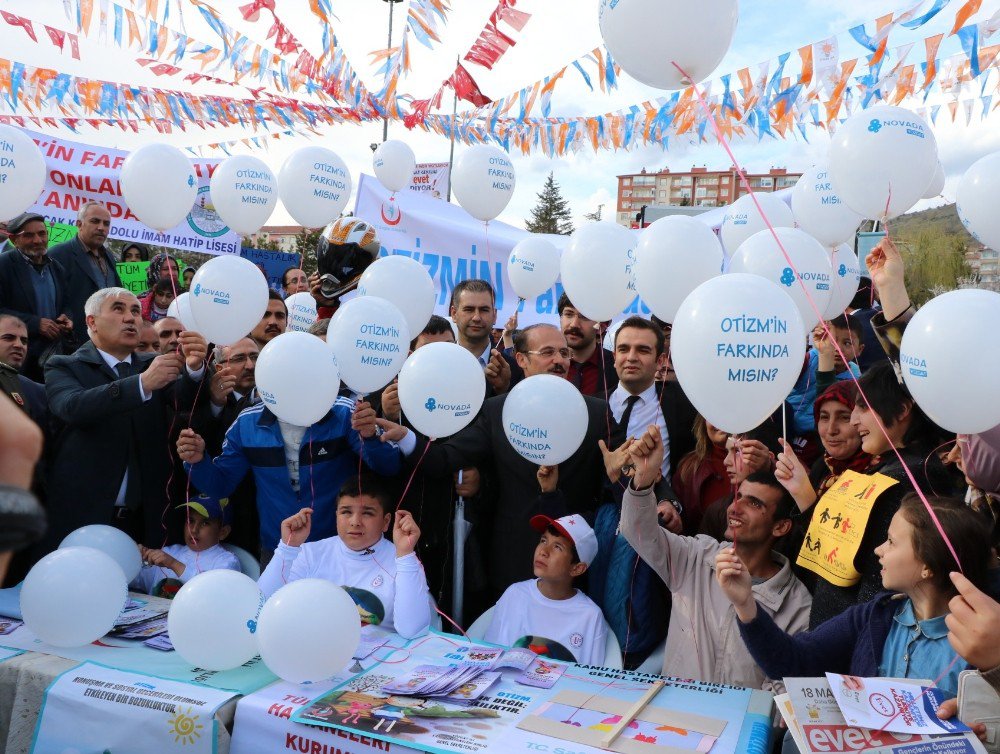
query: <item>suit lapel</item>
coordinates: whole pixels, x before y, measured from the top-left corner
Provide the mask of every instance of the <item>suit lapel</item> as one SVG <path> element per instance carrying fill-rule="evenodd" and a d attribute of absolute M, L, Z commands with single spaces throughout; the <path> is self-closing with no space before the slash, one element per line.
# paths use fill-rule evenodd
<path fill-rule="evenodd" d="M 108 365 L 92 341 L 89 341 L 78 349 L 75 354 L 77 358 L 86 363 L 97 366 L 103 374 L 113 380 L 118 380 L 118 373 Z"/>
<path fill-rule="evenodd" d="M 26 301 L 31 302 L 37 307 L 37 302 L 33 285 L 29 276 L 30 272 L 27 264 L 22 263 L 23 260 L 17 259 L 13 260 L 14 273 L 18 283 L 21 287 Z M 8 253 L 15 254 L 21 254 L 16 249 Z"/>
<path fill-rule="evenodd" d="M 84 273 L 88 277 L 92 280 L 98 290 L 102 289 L 104 285 L 97 272 L 90 260 L 88 252 L 77 237 L 76 242 L 77 248 L 74 256 L 74 260 Z"/>

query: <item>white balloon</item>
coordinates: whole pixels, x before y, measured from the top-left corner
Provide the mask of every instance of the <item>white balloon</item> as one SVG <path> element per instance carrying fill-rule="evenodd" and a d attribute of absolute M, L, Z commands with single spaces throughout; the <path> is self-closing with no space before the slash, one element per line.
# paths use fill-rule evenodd
<path fill-rule="evenodd" d="M 924 194 L 923 198 L 928 199 L 932 199 L 941 195 L 945 186 L 945 176 L 943 166 L 940 159 L 937 164 L 936 170 L 934 175 Z"/>
<path fill-rule="evenodd" d="M 451 436 L 469 424 L 478 413 L 484 400 L 486 387 L 483 366 L 467 349 L 455 343 L 433 342 L 421 347 L 407 358 L 399 374 L 398 397 L 408 423 L 421 433 L 433 439 Z"/>
<path fill-rule="evenodd" d="M 199 185 L 192 163 L 178 148 L 168 144 L 150 143 L 142 146 L 129 154 L 121 168 L 120 176 L 121 192 L 129 208 L 141 222 L 158 231 L 165 231 L 181 223 L 190 212 L 196 201 Z"/>
<path fill-rule="evenodd" d="M 835 246 L 853 239 L 858 227 L 864 218 L 847 206 L 835 192 L 826 167 L 821 164 L 810 168 L 801 176 L 793 189 L 791 207 L 794 219 L 798 226 L 825 246 Z"/>
<path fill-rule="evenodd" d="M 551 242 L 539 236 L 528 236 L 516 244 L 512 250 L 507 263 L 507 271 L 512 287 L 519 298 L 528 300 L 533 299 L 550 289 L 559 277 L 560 267 L 560 253 Z"/>
<path fill-rule="evenodd" d="M 274 209 L 278 199 L 277 182 L 273 173 L 267 165 L 259 159 L 248 155 L 235 155 L 222 160 L 210 179 L 210 195 L 212 203 L 221 219 L 235 232 L 242 235 L 249 235 L 258 231 L 267 221 Z"/>
<path fill-rule="evenodd" d="M 598 321 L 610 320 L 624 309 L 637 295 L 633 271 L 635 248 L 639 238 L 628 229 L 611 221 L 586 223 L 573 233 L 561 256 L 560 264 L 562 284 L 574 307 L 588 318 Z"/>
<path fill-rule="evenodd" d="M 502 414 L 503 428 L 510 445 L 524 458 L 537 465 L 556 465 L 570 458 L 582 444 L 588 428 L 588 413 L 586 404 L 579 390 L 566 379 L 553 375 L 544 374 L 528 377 L 521 381 L 511 390 L 504 403 Z"/>
<path fill-rule="evenodd" d="M 865 217 L 873 219 L 893 218 L 904 213 L 922 198 L 935 173 L 938 161 L 936 140 L 927 123 L 919 116 L 907 109 L 889 106 L 876 106 L 854 114 L 839 128 L 832 141 L 829 154 L 829 172 L 835 191 L 851 209 Z"/>
<path fill-rule="evenodd" d="M 317 321 L 318 315 L 316 302 L 311 293 L 303 291 L 293 294 L 285 299 L 285 303 L 288 310 L 288 330 L 305 332 Z"/>
<path fill-rule="evenodd" d="M 358 290 L 360 295 L 377 297 L 388 301 L 396 306 L 403 314 L 411 334 L 414 338 L 427 326 L 434 309 L 436 293 L 434 283 L 425 267 L 414 259 L 401 255 L 392 254 L 379 258 L 366 269 L 359 279 Z"/>
<path fill-rule="evenodd" d="M 805 354 L 805 330 L 797 308 L 784 289 L 757 275 L 727 273 L 701 285 L 683 302 L 673 323 L 671 338 L 672 363 L 685 393 L 705 419 L 715 426 L 732 433 L 746 432 L 762 423 L 780 406 L 793 387 L 801 371 Z"/>
<path fill-rule="evenodd" d="M 339 370 L 329 348 L 320 338 L 306 332 L 286 332 L 277 336 L 262 349 L 255 368 L 256 387 L 266 407 L 280 419 L 297 426 L 311 426 L 328 413 L 336 400 L 339 387 Z"/>
<path fill-rule="evenodd" d="M 416 166 L 416 160 L 412 149 L 404 142 L 397 140 L 389 140 L 384 142 L 378 147 L 373 156 L 373 168 L 376 176 L 385 188 L 391 192 L 403 190 L 410 185 Z"/>
<path fill-rule="evenodd" d="M 768 229 L 768 225 L 755 204 L 752 197 L 748 194 L 741 197 L 728 207 L 720 229 L 720 236 L 727 257 L 732 257 L 741 244 L 758 232 Z M 756 198 L 773 228 L 791 228 L 795 224 L 791 208 L 779 198 L 767 193 L 755 193 Z"/>
<path fill-rule="evenodd" d="M 733 257 L 729 269 L 730 273 L 746 273 L 758 275 L 774 283 L 783 286 L 798 308 L 803 322 L 809 330 L 820 321 L 820 316 L 829 305 L 831 294 L 832 270 L 829 252 L 816 240 L 801 230 L 792 228 L 777 228 L 776 232 L 781 244 L 780 248 L 770 230 L 761 231 L 742 244 Z M 781 248 L 785 249 L 805 287 L 800 285 Z"/>
<path fill-rule="evenodd" d="M 975 289 L 962 289 L 946 293 L 931 300 L 918 310 L 904 332 L 900 350 L 900 363 L 905 383 L 915 401 L 935 423 L 952 432 L 970 434 L 983 432 L 1000 424 L 1000 392 L 996 388 L 996 371 L 1000 366 L 1000 293 Z"/>
<path fill-rule="evenodd" d="M 956 203 L 959 216 L 966 229 L 981 243 L 995 250 L 1000 248 L 1000 212 L 997 211 L 996 198 L 1000 193 L 1000 152 L 995 152 L 980 159 L 969 168 L 959 182 L 956 193 Z"/>
<path fill-rule="evenodd" d="M 330 323 L 327 335 L 327 343 L 334 353 L 342 381 L 354 391 L 366 395 L 387 385 L 399 372 L 409 352 L 410 334 L 405 318 L 397 307 L 384 299 L 372 296 L 361 296 L 343 303 Z"/>
<path fill-rule="evenodd" d="M 99 550 L 109 556 L 121 567 L 127 582 L 133 581 L 142 569 L 142 562 L 136 542 L 122 531 L 111 526 L 95 524 L 81 527 L 67 535 L 60 544 L 58 548 L 77 547 L 89 547 Z"/>
<path fill-rule="evenodd" d="M 261 658 L 266 666 L 283 680 L 298 684 L 324 680 L 345 669 L 359 644 L 361 628 L 357 606 L 344 589 L 322 579 L 308 578 L 293 581 L 282 587 L 267 600 L 259 616 L 256 635 Z"/>
<path fill-rule="evenodd" d="M 700 2 L 685 0 L 600 0 L 599 23 L 602 36 L 615 61 L 628 73 L 643 84 L 661 89 L 679 89 L 688 85 L 687 76 L 696 83 L 708 77 L 716 68 L 728 50 L 735 31 L 738 14 L 738 0 L 704 0 Z"/>
<path fill-rule="evenodd" d="M 516 182 L 514 166 L 508 155 L 498 148 L 487 145 L 477 145 L 464 150 L 456 160 L 451 173 L 452 189 L 459 204 L 472 216 L 480 221 L 487 222 L 497 217 L 507 206 L 513 194 Z"/>
<path fill-rule="evenodd" d="M 671 323 L 681 303 L 695 288 L 720 273 L 724 257 L 720 242 L 709 226 L 691 217 L 676 215 L 662 218 L 654 222 L 642 232 L 636 249 L 636 263 L 635 267 L 636 287 L 642 299 L 657 317 Z"/>
<path fill-rule="evenodd" d="M 184 292 L 175 298 L 168 307 L 167 312 L 167 316 L 173 317 L 179 320 L 186 330 L 200 331 L 191 309 L 191 301 L 192 297 L 190 292 Z"/>
<path fill-rule="evenodd" d="M 321 146 L 306 146 L 298 149 L 287 158 L 277 176 L 277 186 L 278 194 L 284 206 L 296 223 L 307 228 L 321 228 L 340 217 L 350 198 L 352 187 L 352 179 L 348 168 L 342 158 L 333 151 Z"/>
<path fill-rule="evenodd" d="M 2 154 L 0 161 L 0 215 L 5 219 L 12 219 L 30 208 L 37 202 L 45 184 L 47 168 L 43 155 L 34 142 L 26 133 L 7 125 L 0 125 L 0 147 Z"/>
<path fill-rule="evenodd" d="M 87 645 L 108 633 L 126 606 L 128 595 L 126 578 L 121 568 L 109 555 L 90 547 L 65 547 L 48 554 L 32 567 L 24 581 L 20 595 L 20 605 L 25 625 L 42 641 L 57 647 L 79 647 Z"/>
<path fill-rule="evenodd" d="M 850 245 L 842 244 L 832 251 L 832 280 L 830 301 L 823 313 L 824 320 L 830 320 L 842 315 L 856 294 L 861 274 L 861 270 L 857 255 Z"/>
<path fill-rule="evenodd" d="M 265 601 L 256 583 L 249 577 L 237 571 L 217 568 L 199 573 L 183 585 L 172 600 L 168 615 L 168 629 L 170 640 L 178 654 L 187 662 L 197 667 L 215 671 L 227 670 L 241 666 L 257 654 L 255 635 L 258 616 Z"/>
<path fill-rule="evenodd" d="M 190 308 L 195 320 L 199 325 L 198 331 L 210 342 L 219 345 L 229 345 L 247 336 L 260 321 L 268 307 L 268 282 L 258 267 L 247 259 L 232 255 L 215 256 L 200 267 L 191 282 Z"/>

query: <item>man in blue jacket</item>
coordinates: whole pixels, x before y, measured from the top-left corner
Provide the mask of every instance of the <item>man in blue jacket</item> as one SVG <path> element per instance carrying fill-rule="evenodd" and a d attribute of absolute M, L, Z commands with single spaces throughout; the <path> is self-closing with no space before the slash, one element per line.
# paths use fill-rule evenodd
<path fill-rule="evenodd" d="M 245 409 L 227 431 L 221 454 L 214 459 L 206 457 L 204 439 L 190 429 L 182 431 L 177 444 L 178 454 L 190 471 L 192 484 L 202 492 L 220 498 L 229 496 L 248 472 L 252 471 L 256 482 L 262 556 L 263 563 L 269 560 L 280 538 L 280 522 L 305 507 L 313 508 L 310 542 L 332 536 L 336 533 L 336 495 L 348 476 L 359 473 L 361 461 L 377 474 L 391 476 L 400 472 L 401 454 L 395 443 L 382 441 L 377 432 L 375 411 L 365 402 L 354 403 L 351 398 L 341 397 L 320 421 L 308 427 L 295 426 L 281 420 L 262 403 Z"/>

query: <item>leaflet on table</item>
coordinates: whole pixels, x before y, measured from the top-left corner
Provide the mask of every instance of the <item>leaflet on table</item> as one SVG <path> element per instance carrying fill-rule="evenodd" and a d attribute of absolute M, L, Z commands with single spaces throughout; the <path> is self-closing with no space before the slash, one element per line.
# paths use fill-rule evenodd
<path fill-rule="evenodd" d="M 595 754 L 601 750 L 594 745 L 578 743 L 581 732 L 590 738 L 611 728 L 622 712 L 637 701 L 660 676 L 595 667 L 563 665 L 564 672 L 551 690 L 517 683 L 521 670 L 507 668 L 476 700 L 459 705 L 450 700 L 389 691 L 424 677 L 418 684 L 430 683 L 428 667 L 439 670 L 450 661 L 481 650 L 469 645 L 463 653 L 454 639 L 435 633 L 410 641 L 402 652 L 324 693 L 291 714 L 291 721 L 351 732 L 362 736 L 429 752 L 537 751 L 541 745 L 554 752 L 562 741 L 572 741 L 574 746 L 562 748 L 583 754 Z M 771 694 L 718 685 L 669 679 L 651 705 L 666 708 L 653 714 L 658 724 L 626 731 L 627 746 L 648 743 L 650 754 L 668 750 L 665 746 L 705 752 L 766 751 L 770 741 Z M 547 735 L 553 736 L 549 743 L 538 744 Z M 502 654 L 493 672 L 503 664 Z M 517 655 L 518 666 L 526 659 Z M 584 731 L 581 719 L 589 721 Z"/>
<path fill-rule="evenodd" d="M 818 754 L 850 752 L 864 752 L 871 754 L 985 754 L 985 750 L 972 733 L 933 736 L 925 734 L 895 732 L 849 725 L 841 712 L 830 684 L 826 678 L 786 678 L 784 680 L 795 722 L 801 728 L 802 754 Z M 882 724 L 889 718 L 885 717 Z"/>
<path fill-rule="evenodd" d="M 168 628 L 166 615 L 162 615 L 129 625 L 117 627 L 110 634 L 123 639 L 145 639 L 166 633 Z"/>
<path fill-rule="evenodd" d="M 113 669 L 93 663 L 84 663 L 63 673 L 46 690 L 35 734 L 33 752 L 98 751 L 173 751 L 181 748 L 191 754 L 215 752 L 217 729 L 216 710 L 235 695 L 230 692 Z"/>
<path fill-rule="evenodd" d="M 941 690 L 916 683 L 880 678 L 862 678 L 826 672 L 826 677 L 842 714 L 849 725 L 886 730 L 896 732 L 934 734 L 968 732 L 970 728 L 956 719 L 952 720 L 941 720 L 937 715 L 937 710 L 944 700 L 944 694 Z"/>

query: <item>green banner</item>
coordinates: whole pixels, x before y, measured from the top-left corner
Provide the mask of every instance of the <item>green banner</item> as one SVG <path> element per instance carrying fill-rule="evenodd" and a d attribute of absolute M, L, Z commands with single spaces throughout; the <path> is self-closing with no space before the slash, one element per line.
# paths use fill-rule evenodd
<path fill-rule="evenodd" d="M 147 278 L 147 272 L 150 262 L 125 262 L 116 264 L 116 269 L 124 287 L 137 295 L 144 292 L 148 289 Z M 183 279 L 183 272 L 187 265 L 182 261 L 178 260 L 180 274 Z"/>
<path fill-rule="evenodd" d="M 49 246 L 51 246 L 68 241 L 75 237 L 77 233 L 77 228 L 75 225 L 59 223 L 53 223 L 49 225 Z"/>

